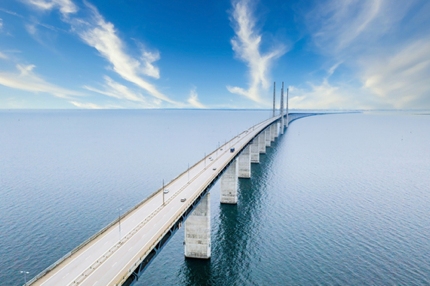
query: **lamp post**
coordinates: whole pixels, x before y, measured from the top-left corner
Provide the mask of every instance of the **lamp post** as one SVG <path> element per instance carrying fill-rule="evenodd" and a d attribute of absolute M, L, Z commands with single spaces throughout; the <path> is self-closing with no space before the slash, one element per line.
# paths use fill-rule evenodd
<path fill-rule="evenodd" d="M 118 217 L 119 233 L 119 240 L 121 240 L 121 212 L 122 208 L 120 208 L 116 209 L 118 210 Z"/>
<path fill-rule="evenodd" d="M 165 203 L 165 197 L 164 196 L 165 194 L 164 189 L 165 191 L 164 186 L 164 178 L 163 180 L 162 194 L 163 204 L 164 207 Z"/>
<path fill-rule="evenodd" d="M 24 274 L 24 283 L 25 281 L 24 285 L 28 284 L 27 283 L 26 275 L 30 273 L 26 271 L 20 271 L 21 274 Z"/>

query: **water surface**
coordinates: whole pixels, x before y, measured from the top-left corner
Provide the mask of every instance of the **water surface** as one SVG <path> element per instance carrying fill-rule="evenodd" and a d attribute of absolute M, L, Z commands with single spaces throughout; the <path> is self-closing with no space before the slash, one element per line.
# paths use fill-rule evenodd
<path fill-rule="evenodd" d="M 136 285 L 430 285 L 430 173 L 430 115 L 383 114 L 338 114 L 309 117 L 295 121 L 261 158 L 261 164 L 252 164 L 252 179 L 240 179 L 239 203 L 235 206 L 219 204 L 219 183 L 211 189 L 212 232 L 212 258 L 207 261 L 185 259 L 183 255 L 183 228 L 179 230 L 144 273 Z M 129 209 L 160 186 L 163 179 L 170 180 L 225 140 L 229 139 L 250 126 L 270 116 L 268 111 L 76 111 L 0 112 L 0 198 L 0 285 L 18 285 L 24 281 L 19 270 L 29 271 L 32 277 L 118 216 L 117 208 Z"/>

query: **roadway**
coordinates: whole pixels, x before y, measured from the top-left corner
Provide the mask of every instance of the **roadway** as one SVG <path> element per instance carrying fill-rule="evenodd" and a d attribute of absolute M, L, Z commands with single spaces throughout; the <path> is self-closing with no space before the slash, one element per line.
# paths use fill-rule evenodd
<path fill-rule="evenodd" d="M 120 223 L 116 222 L 85 243 L 30 281 L 29 285 L 121 285 L 131 273 L 150 252 L 172 226 L 229 163 L 259 132 L 279 118 L 278 116 L 264 121 L 243 132 L 204 158 L 164 187 L 170 191 L 166 194 L 160 189 L 120 219 Z M 229 152 L 234 146 L 235 152 Z M 181 202 L 181 198 L 186 198 L 185 202 Z"/>

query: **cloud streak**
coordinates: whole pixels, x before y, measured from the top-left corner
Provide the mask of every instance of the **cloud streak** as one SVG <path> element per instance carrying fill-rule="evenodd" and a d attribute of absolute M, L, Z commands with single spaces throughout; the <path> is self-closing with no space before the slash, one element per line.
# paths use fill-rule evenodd
<path fill-rule="evenodd" d="M 1 59 L 5 60 L 9 58 L 4 54 L 5 53 L 0 52 L 0 59 Z"/>
<path fill-rule="evenodd" d="M 144 97 L 141 95 L 133 92 L 127 87 L 117 82 L 116 82 L 106 75 L 104 78 L 105 80 L 104 90 L 100 90 L 89 86 L 84 86 L 85 89 L 102 94 L 115 98 L 119 99 L 123 99 L 131 101 L 140 102 L 145 102 Z"/>
<path fill-rule="evenodd" d="M 128 55 L 125 51 L 124 44 L 118 36 L 113 24 L 104 20 L 95 7 L 87 3 L 87 5 L 91 12 L 92 16 L 88 21 L 76 20 L 70 21 L 75 31 L 84 42 L 90 46 L 95 48 L 100 54 L 103 57 L 112 64 L 112 69 L 124 79 L 136 85 L 145 90 L 151 95 L 158 99 L 173 104 L 177 103 L 160 92 L 154 85 L 143 79 L 141 75 L 148 76 L 159 79 L 159 69 L 152 64 L 160 58 L 159 53 L 143 50 L 139 60 Z"/>
<path fill-rule="evenodd" d="M 379 57 L 370 61 L 364 61 L 362 69 L 362 81 L 365 88 L 377 95 L 379 99 L 396 108 L 430 107 L 430 39 L 418 40 L 408 45 L 394 54 Z"/>
<path fill-rule="evenodd" d="M 0 72 L 0 84 L 5 86 L 11 88 L 37 93 L 47 93 L 55 96 L 56 97 L 68 99 L 72 96 L 79 96 L 83 95 L 82 93 L 60 87 L 50 83 L 46 81 L 36 74 L 33 71 L 35 67 L 34 65 L 22 65 L 18 64 L 16 67 L 19 72 L 18 73 L 4 72 Z"/>
<path fill-rule="evenodd" d="M 310 88 L 306 90 L 301 90 L 303 97 L 306 93 L 308 98 L 315 98 L 315 107 L 319 106 L 320 101 L 314 92 L 320 88 L 319 92 L 325 96 L 324 102 L 336 107 L 341 103 L 348 106 L 355 105 L 359 108 L 370 106 L 380 108 L 430 108 L 430 85 L 427 80 L 430 76 L 430 35 L 430 19 L 426 16 L 430 11 L 430 3 L 422 0 L 401 1 L 395 2 L 383 0 L 355 0 L 343 1 L 330 0 L 318 2 L 314 10 L 308 13 L 305 17 L 307 26 L 317 52 L 325 56 L 327 63 L 342 62 L 344 69 L 348 69 L 349 81 L 358 81 L 362 86 L 354 86 L 345 81 L 335 84 L 341 89 L 334 89 L 325 78 L 322 84 L 309 84 Z"/>
<path fill-rule="evenodd" d="M 67 16 L 67 15 L 72 13 L 76 13 L 78 10 L 77 6 L 70 0 L 27 0 L 27 3 L 41 10 L 51 10 L 57 8 L 58 8 L 63 15 L 63 16 Z"/>
<path fill-rule="evenodd" d="M 189 97 L 187 101 L 191 106 L 195 108 L 199 108 L 202 109 L 207 107 L 204 105 L 199 101 L 197 92 L 195 87 L 193 87 L 190 92 Z"/>
<path fill-rule="evenodd" d="M 97 8 L 87 2 L 84 2 L 86 9 L 84 12 L 89 12 L 90 17 L 82 18 L 74 15 L 78 10 L 77 6 L 70 0 L 27 0 L 27 3 L 42 10 L 50 10 L 58 8 L 64 16 L 63 21 L 71 25 L 72 29 L 80 38 L 83 42 L 97 50 L 101 56 L 111 64 L 111 70 L 127 81 L 134 84 L 142 89 L 155 98 L 154 102 L 164 102 L 175 105 L 180 105 L 180 103 L 174 101 L 158 90 L 157 87 L 144 78 L 144 76 L 159 79 L 160 75 L 159 69 L 153 64 L 160 59 L 160 55 L 158 51 L 150 51 L 140 44 L 141 53 L 139 57 L 133 57 L 126 52 L 126 46 L 120 38 L 117 31 L 112 23 L 105 20 L 103 16 L 98 12 Z M 111 96 L 117 95 L 116 91 L 108 93 L 98 90 L 96 92 L 102 93 Z"/>
<path fill-rule="evenodd" d="M 267 103 L 261 96 L 261 92 L 270 88 L 269 78 L 269 74 L 271 66 L 275 60 L 281 56 L 286 52 L 286 48 L 281 45 L 273 46 L 271 50 L 266 53 L 261 53 L 261 49 L 262 37 L 255 27 L 256 21 L 252 13 L 249 2 L 245 0 L 233 2 L 232 24 L 236 35 L 231 41 L 232 47 L 237 58 L 246 63 L 248 67 L 249 87 L 246 89 L 234 86 L 227 86 L 228 92 L 244 96 L 257 103 Z"/>

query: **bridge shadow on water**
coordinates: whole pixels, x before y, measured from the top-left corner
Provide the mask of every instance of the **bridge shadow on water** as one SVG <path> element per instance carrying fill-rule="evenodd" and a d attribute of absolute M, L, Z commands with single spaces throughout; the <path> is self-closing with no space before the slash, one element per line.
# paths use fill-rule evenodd
<path fill-rule="evenodd" d="M 277 145 L 281 142 L 283 137 L 281 136 L 266 150 L 267 154 L 260 154 L 260 164 L 252 164 L 250 179 L 239 179 L 239 184 L 238 205 L 218 204 L 218 217 L 212 219 L 212 256 L 210 260 L 189 259 L 185 259 L 180 271 L 181 281 L 181 285 L 254 285 L 249 276 L 250 262 L 256 259 L 255 252 L 259 242 L 256 242 L 260 226 L 265 223 L 260 211 L 262 207 L 266 207 L 267 192 L 270 192 L 267 182 L 272 165 L 273 157 L 276 156 Z M 213 195 L 210 199 L 214 199 Z"/>

